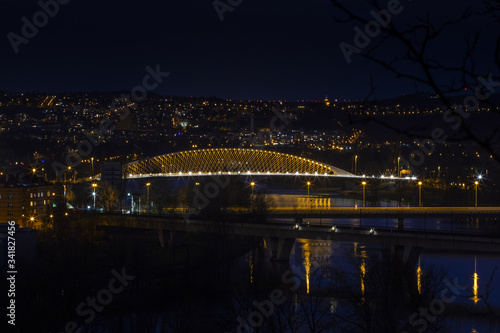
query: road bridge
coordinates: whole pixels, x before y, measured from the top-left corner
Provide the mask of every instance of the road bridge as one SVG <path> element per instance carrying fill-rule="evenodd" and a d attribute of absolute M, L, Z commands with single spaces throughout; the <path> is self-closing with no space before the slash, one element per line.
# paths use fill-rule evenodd
<path fill-rule="evenodd" d="M 161 233 L 161 240 L 166 231 L 171 241 L 177 233 L 193 232 L 198 233 L 226 233 L 230 235 L 261 237 L 267 240 L 272 252 L 272 260 L 288 260 L 294 243 L 297 238 L 346 242 L 355 242 L 367 244 L 378 244 L 390 248 L 392 253 L 398 254 L 402 261 L 410 265 L 416 261 L 422 248 L 452 251 L 465 251 L 471 253 L 493 253 L 500 254 L 500 235 L 489 232 L 471 234 L 462 232 L 411 230 L 401 230 L 397 228 L 374 228 L 370 226 L 357 227 L 351 226 L 320 226 L 316 225 L 306 226 L 290 223 L 240 223 L 206 221 L 169 218 L 157 216 L 109 214 L 99 214 L 95 216 L 100 226 L 133 228 L 157 230 Z"/>

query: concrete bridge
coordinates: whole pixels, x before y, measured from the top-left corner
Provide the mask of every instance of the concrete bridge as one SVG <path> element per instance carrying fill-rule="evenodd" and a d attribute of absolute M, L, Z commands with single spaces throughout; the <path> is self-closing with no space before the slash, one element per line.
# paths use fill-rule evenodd
<path fill-rule="evenodd" d="M 482 233 L 474 233 L 413 230 L 403 230 L 395 228 L 340 226 L 336 227 L 315 225 L 305 226 L 292 223 L 239 223 L 177 219 L 158 216 L 107 214 L 97 214 L 95 218 L 100 226 L 133 228 L 157 230 L 159 234 L 160 242 L 164 243 L 166 238 L 171 245 L 175 237 L 181 237 L 185 232 L 206 233 L 226 233 L 231 235 L 263 237 L 271 250 L 273 260 L 288 260 L 294 243 L 297 238 L 346 242 L 356 242 L 366 244 L 378 244 L 386 247 L 407 266 L 414 267 L 422 248 L 452 251 L 464 251 L 470 253 L 491 253 L 500 254 L 500 234 L 493 234 L 489 231 Z"/>

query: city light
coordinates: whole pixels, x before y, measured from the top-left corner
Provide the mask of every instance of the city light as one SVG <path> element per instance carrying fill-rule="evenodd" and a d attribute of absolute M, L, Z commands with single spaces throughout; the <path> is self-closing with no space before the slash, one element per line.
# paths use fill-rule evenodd
<path fill-rule="evenodd" d="M 308 209 L 312 208 L 310 206 L 310 190 L 311 182 L 309 181 L 307 181 L 307 207 Z"/>
<path fill-rule="evenodd" d="M 362 181 L 362 185 L 363 195 L 363 208 L 367 207 L 366 206 L 366 187 L 367 183 L 366 181 Z"/>
<path fill-rule="evenodd" d="M 151 184 L 152 183 L 148 182 L 144 185 L 146 185 L 147 195 L 146 199 L 148 207 L 151 205 L 150 198 L 150 188 Z"/>
<path fill-rule="evenodd" d="M 422 207 L 422 182 L 420 181 L 418 182 L 419 190 L 419 207 Z"/>
<path fill-rule="evenodd" d="M 474 185 L 475 189 L 475 207 L 479 206 L 478 205 L 478 188 L 479 182 L 476 180 L 474 183 L 475 187 Z"/>
<path fill-rule="evenodd" d="M 92 195 L 93 197 L 93 207 L 95 210 L 96 206 L 96 189 L 98 185 L 97 183 L 92 183 L 91 185 L 93 189 Z"/>

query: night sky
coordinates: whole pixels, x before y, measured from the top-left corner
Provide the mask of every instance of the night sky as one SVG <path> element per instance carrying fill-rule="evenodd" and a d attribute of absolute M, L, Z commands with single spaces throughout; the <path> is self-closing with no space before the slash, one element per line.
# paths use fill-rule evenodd
<path fill-rule="evenodd" d="M 347 64 L 339 47 L 341 40 L 353 44 L 353 25 L 335 23 L 335 10 L 329 0 L 277 0 L 273 1 L 245 0 L 232 11 L 224 13 L 225 20 L 221 22 L 211 0 L 160 1 L 156 0 L 130 1 L 71 0 L 68 4 L 60 5 L 59 11 L 28 43 L 19 46 L 19 53 L 15 54 L 7 36 L 8 32 L 21 33 L 23 15 L 30 20 L 40 8 L 36 1 L 3 0 L 0 12 L 0 90 L 16 92 L 39 91 L 43 92 L 128 90 L 141 83 L 147 65 L 154 66 L 159 63 L 161 70 L 172 73 L 154 92 L 166 95 L 199 96 L 215 96 L 232 99 L 294 100 L 332 98 L 363 98 L 368 94 L 370 76 L 377 87 L 377 97 L 382 98 L 415 92 L 414 83 L 397 79 L 376 66 L 355 55 L 351 64 Z M 464 43 L 463 36 L 478 31 L 482 33 L 478 51 L 478 62 L 485 70 L 492 67 L 492 53 L 497 32 L 489 15 L 479 15 L 454 29 L 431 45 L 431 50 L 445 61 L 453 63 L 461 57 Z M 405 24 L 428 11 L 438 20 L 454 16 L 467 5 L 474 5 L 473 10 L 482 11 L 478 1 L 435 1 L 405 1 L 402 2 L 403 12 L 392 19 L 397 24 Z M 389 58 L 395 51 L 390 46 L 379 51 Z M 358 11 L 368 18 L 369 10 L 359 4 Z"/>

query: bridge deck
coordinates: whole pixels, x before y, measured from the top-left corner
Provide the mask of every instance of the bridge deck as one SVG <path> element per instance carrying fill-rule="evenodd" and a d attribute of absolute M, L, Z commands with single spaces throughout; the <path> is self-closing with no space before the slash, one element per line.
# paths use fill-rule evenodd
<path fill-rule="evenodd" d="M 224 231 L 230 234 L 246 236 L 289 238 L 300 238 L 378 244 L 391 246 L 396 245 L 408 246 L 412 247 L 416 246 L 425 248 L 477 252 L 500 253 L 500 234 L 492 235 L 489 231 L 482 234 L 459 233 L 435 231 L 411 230 L 399 230 L 395 228 L 376 228 L 371 232 L 371 226 L 361 227 L 338 227 L 334 230 L 329 226 L 301 226 L 297 228 L 295 224 L 287 223 L 227 223 L 209 221 L 176 219 L 154 216 L 146 216 L 99 214 L 97 218 L 100 225 L 106 226 L 161 230 L 171 230 L 187 232 L 207 232 L 211 233 Z"/>

